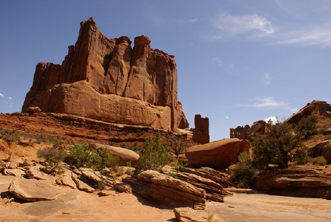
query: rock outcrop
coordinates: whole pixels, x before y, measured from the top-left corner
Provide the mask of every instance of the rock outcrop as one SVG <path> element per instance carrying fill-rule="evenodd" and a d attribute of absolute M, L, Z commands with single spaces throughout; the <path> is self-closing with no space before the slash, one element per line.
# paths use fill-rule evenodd
<path fill-rule="evenodd" d="M 194 167 L 203 167 L 207 166 L 217 168 L 224 169 L 228 167 L 232 164 L 235 164 L 238 160 L 238 155 L 243 152 L 249 152 L 250 146 L 249 141 L 245 140 L 240 141 L 239 139 L 233 138 L 231 139 L 226 139 L 212 142 L 207 144 L 199 145 L 194 146 L 187 149 L 185 153 L 186 156 L 190 165 Z"/>
<path fill-rule="evenodd" d="M 192 129 L 193 133 L 193 138 L 192 136 L 193 141 L 201 144 L 205 144 L 210 142 L 209 129 L 209 121 L 208 117 L 202 118 L 200 114 L 196 114 L 198 115 L 195 115 L 195 127 L 196 128 Z"/>
<path fill-rule="evenodd" d="M 266 122 L 264 120 L 261 120 L 254 122 L 252 126 L 248 129 L 246 133 L 247 135 L 247 139 L 250 139 L 251 138 L 257 133 L 264 135 L 266 130 Z"/>
<path fill-rule="evenodd" d="M 50 63 L 37 63 L 32 87 L 26 96 L 22 111 L 26 113 L 29 107 L 39 107 L 41 111 L 48 112 L 74 114 L 95 119 L 118 123 L 149 126 L 160 129 L 176 131 L 178 127 L 183 128 L 188 128 L 188 124 L 181 105 L 177 99 L 177 71 L 174 57 L 159 50 L 153 50 L 150 46 L 150 39 L 146 36 L 135 37 L 133 49 L 131 45 L 131 40 L 125 36 L 114 39 L 107 38 L 100 31 L 91 17 L 88 21 L 82 21 L 78 39 L 75 46 L 69 46 L 68 54 L 61 65 Z"/>
<path fill-rule="evenodd" d="M 295 123 L 299 122 L 302 118 L 307 117 L 311 115 L 321 115 L 330 117 L 331 115 L 331 105 L 324 101 L 313 100 L 311 103 L 309 103 L 304 107 L 283 122 L 286 123 Z"/>
<path fill-rule="evenodd" d="M 245 127 L 241 126 L 239 126 L 236 128 L 230 128 L 230 138 L 247 139 L 247 131 L 250 127 L 249 125 L 245 125 Z"/>
<path fill-rule="evenodd" d="M 133 192 L 147 199 L 170 206 L 177 207 L 190 207 L 196 209 L 205 209 L 205 200 L 206 194 L 205 190 L 197 188 L 189 183 L 180 180 L 164 174 L 152 170 L 148 170 L 142 172 L 135 178 L 128 180 L 132 188 Z"/>
<path fill-rule="evenodd" d="M 330 191 L 331 187 L 331 174 L 325 174 L 321 168 L 321 171 L 312 169 L 289 168 L 275 171 L 267 172 L 260 176 L 259 177 L 255 187 L 258 189 L 264 190 L 273 193 L 283 195 L 293 196 L 312 197 L 317 197 L 331 199 L 331 193 Z"/>
<path fill-rule="evenodd" d="M 319 143 L 313 146 L 308 149 L 308 156 L 316 158 L 314 157 L 323 156 L 329 163 L 331 160 L 331 140 L 327 140 Z"/>

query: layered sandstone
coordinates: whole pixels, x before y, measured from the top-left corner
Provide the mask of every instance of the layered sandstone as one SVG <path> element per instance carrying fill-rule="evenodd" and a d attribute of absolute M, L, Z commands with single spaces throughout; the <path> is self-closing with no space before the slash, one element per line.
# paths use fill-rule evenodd
<path fill-rule="evenodd" d="M 188 123 L 184 114 L 181 103 L 177 99 L 177 71 L 174 57 L 159 50 L 153 50 L 150 46 L 150 39 L 146 36 L 135 37 L 133 49 L 129 37 L 123 37 L 112 39 L 105 37 L 98 29 L 94 21 L 91 17 L 88 21 L 82 21 L 78 39 L 75 46 L 69 46 L 68 54 L 61 65 L 50 63 L 38 63 L 35 73 L 32 87 L 26 96 L 22 112 L 26 112 L 29 107 L 38 106 L 43 112 L 68 113 L 111 122 L 150 126 L 155 128 L 176 131 L 178 127 L 187 129 Z"/>
<path fill-rule="evenodd" d="M 210 142 L 209 129 L 209 118 L 207 117 L 203 118 L 200 114 L 196 114 L 198 115 L 195 115 L 195 127 L 193 130 L 193 138 L 192 136 L 193 141 L 201 144 L 205 144 Z"/>

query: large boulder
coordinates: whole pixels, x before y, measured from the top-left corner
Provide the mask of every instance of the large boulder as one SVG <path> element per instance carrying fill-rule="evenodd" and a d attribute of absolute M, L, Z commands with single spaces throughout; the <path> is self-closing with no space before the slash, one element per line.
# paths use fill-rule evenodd
<path fill-rule="evenodd" d="M 61 65 L 50 63 L 39 63 L 36 67 L 33 84 L 25 99 L 22 112 L 27 112 L 29 107 L 39 107 L 42 112 L 49 112 L 73 114 L 111 122 L 150 126 L 155 128 L 176 131 L 178 127 L 187 128 L 188 124 L 181 105 L 177 100 L 177 71 L 174 56 L 169 55 L 160 50 L 153 50 L 150 46 L 151 40 L 146 36 L 135 37 L 134 47 L 131 47 L 131 41 L 129 37 L 124 36 L 114 39 L 109 39 L 100 32 L 94 20 L 90 19 L 81 23 L 78 40 L 74 46 L 69 46 L 68 54 Z"/>
<path fill-rule="evenodd" d="M 21 178 L 17 178 L 11 182 L 9 186 L 9 192 L 14 196 L 22 200 L 27 201 L 51 200 L 55 199 L 56 195 L 60 193 L 60 189 L 52 185 L 50 181 L 46 180 L 25 179 Z"/>
<path fill-rule="evenodd" d="M 208 219 L 210 219 L 207 214 L 201 211 L 198 211 L 188 207 L 183 207 L 179 208 L 175 208 L 174 211 L 175 216 L 177 221 L 180 222 L 207 222 L 211 221 Z"/>
<path fill-rule="evenodd" d="M 138 174 L 136 178 L 132 178 L 127 180 L 131 185 L 133 189 L 133 192 L 147 199 L 163 204 L 170 206 L 177 207 L 190 207 L 196 209 L 205 209 L 205 202 L 206 192 L 202 189 L 200 189 L 188 183 L 164 174 L 151 170 L 147 170 L 149 171 L 144 171 Z"/>
<path fill-rule="evenodd" d="M 331 198 L 331 174 L 326 174 L 322 171 L 311 169 L 303 169 L 298 167 L 296 168 L 292 168 L 266 172 L 259 177 L 257 182 L 255 188 L 267 191 L 276 194 L 293 196 L 312 197 Z"/>
<path fill-rule="evenodd" d="M 327 160 L 330 162 L 331 162 L 331 140 L 327 140 L 319 143 L 313 146 L 308 149 L 308 155 L 311 157 L 315 157 L 322 156 Z"/>
<path fill-rule="evenodd" d="M 127 162 L 130 162 L 133 166 L 136 165 L 137 162 L 140 156 L 135 152 L 131 150 L 124 148 L 107 145 L 96 143 L 92 143 L 94 144 L 90 144 L 90 147 L 97 150 L 99 149 L 103 149 L 103 148 L 107 149 L 111 151 L 111 155 L 118 156 L 122 160 L 122 164 L 127 165 Z"/>
<path fill-rule="evenodd" d="M 227 139 L 216 141 L 202 145 L 198 145 L 188 148 L 185 153 L 186 156 L 190 165 L 194 167 L 210 167 L 224 169 L 228 167 L 232 164 L 235 164 L 238 160 L 238 155 L 243 152 L 249 152 L 250 146 L 249 142 L 246 140 L 240 140 L 236 138 Z"/>

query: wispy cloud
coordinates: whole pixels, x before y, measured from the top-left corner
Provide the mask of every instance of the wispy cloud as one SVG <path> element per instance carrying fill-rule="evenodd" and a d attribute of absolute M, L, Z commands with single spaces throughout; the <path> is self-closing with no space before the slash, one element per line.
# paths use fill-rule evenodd
<path fill-rule="evenodd" d="M 260 97 L 258 98 L 254 98 L 253 101 L 255 101 L 254 103 L 250 104 L 240 104 L 239 106 L 251 107 L 258 108 L 279 108 L 291 111 L 295 110 L 294 109 L 290 107 L 290 105 L 282 101 L 277 101 L 272 97 Z"/>
<path fill-rule="evenodd" d="M 227 119 L 229 119 L 229 116 L 224 117 Z"/>
<path fill-rule="evenodd" d="M 1 93 L 0 92 L 0 97 L 4 97 L 5 96 Z"/>
<path fill-rule="evenodd" d="M 12 97 L 8 97 L 9 100 L 12 100 Z"/>
<path fill-rule="evenodd" d="M 268 35 L 274 33 L 276 29 L 275 28 L 268 19 L 256 14 L 246 15 L 242 15 L 238 16 L 232 15 L 226 13 L 222 13 L 219 17 L 215 19 L 215 24 L 218 30 L 225 33 L 232 35 L 240 34 L 241 33 L 254 33 L 255 35 L 262 36 Z"/>
<path fill-rule="evenodd" d="M 269 73 L 265 73 L 264 78 L 266 84 L 269 85 L 271 82 L 272 77 L 271 77 Z"/>
<path fill-rule="evenodd" d="M 177 20 L 178 23 L 195 23 L 199 21 L 197 18 L 191 18 L 193 19 L 181 20 Z"/>
<path fill-rule="evenodd" d="M 229 69 L 230 69 L 234 68 L 234 64 L 230 62 L 227 62 L 219 58 L 215 57 L 213 59 L 212 57 L 212 62 L 218 65 L 219 66 Z"/>
<path fill-rule="evenodd" d="M 325 24 L 320 24 L 313 26 L 307 27 L 300 29 L 292 31 L 281 33 L 275 43 L 278 44 L 292 44 L 313 45 L 319 45 L 330 46 L 331 44 L 331 24 L 330 22 Z"/>

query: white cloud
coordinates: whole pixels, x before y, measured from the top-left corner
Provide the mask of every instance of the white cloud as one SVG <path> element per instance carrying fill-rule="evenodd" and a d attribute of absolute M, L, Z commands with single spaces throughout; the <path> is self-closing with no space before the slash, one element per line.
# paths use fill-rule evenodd
<path fill-rule="evenodd" d="M 279 122 L 278 118 L 275 116 L 271 116 L 273 117 L 269 117 L 264 120 L 268 123 L 270 120 L 272 124 L 275 124 Z"/>
<path fill-rule="evenodd" d="M 9 100 L 12 100 L 12 97 L 8 97 Z"/>
<path fill-rule="evenodd" d="M 282 108 L 288 110 L 290 110 L 291 109 L 287 103 L 281 101 L 277 101 L 272 97 L 266 97 L 262 98 L 258 98 L 252 99 L 256 101 L 255 103 L 251 104 L 239 105 L 242 106 L 252 107 L 259 108 Z"/>
<path fill-rule="evenodd" d="M 0 92 L 0 97 L 4 97 L 5 96 L 1 93 Z"/>
<path fill-rule="evenodd" d="M 216 27 L 220 30 L 229 34 L 235 35 L 241 33 L 254 32 L 261 36 L 267 35 L 271 34 L 275 32 L 275 28 L 268 19 L 267 19 L 256 14 L 236 16 L 225 13 L 222 13 L 215 21 Z"/>
<path fill-rule="evenodd" d="M 264 80 L 265 78 L 265 82 L 268 86 L 271 82 L 271 80 L 272 78 L 269 73 L 265 73 Z"/>
<path fill-rule="evenodd" d="M 318 25 L 307 27 L 293 31 L 285 32 L 277 37 L 278 39 L 279 40 L 274 43 L 279 44 L 293 44 L 314 45 L 319 45 L 330 46 L 331 44 L 331 24 L 329 21 L 329 23 Z"/>
<path fill-rule="evenodd" d="M 229 116 L 224 117 L 227 119 L 229 119 Z"/>

